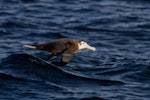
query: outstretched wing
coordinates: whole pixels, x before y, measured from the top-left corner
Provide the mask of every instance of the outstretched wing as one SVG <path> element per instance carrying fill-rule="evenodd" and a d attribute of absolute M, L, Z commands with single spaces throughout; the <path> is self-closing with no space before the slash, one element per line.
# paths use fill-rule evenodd
<path fill-rule="evenodd" d="M 65 65 L 73 58 L 74 54 L 75 53 L 66 53 L 68 54 L 64 53 L 62 56 L 62 60 L 61 61 L 60 66 L 64 66 Z"/>

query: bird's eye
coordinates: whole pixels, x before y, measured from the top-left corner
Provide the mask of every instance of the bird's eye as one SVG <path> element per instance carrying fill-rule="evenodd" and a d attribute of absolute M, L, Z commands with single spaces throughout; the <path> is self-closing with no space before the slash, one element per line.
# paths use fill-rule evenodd
<path fill-rule="evenodd" d="M 82 44 L 85 44 L 83 41 Z"/>

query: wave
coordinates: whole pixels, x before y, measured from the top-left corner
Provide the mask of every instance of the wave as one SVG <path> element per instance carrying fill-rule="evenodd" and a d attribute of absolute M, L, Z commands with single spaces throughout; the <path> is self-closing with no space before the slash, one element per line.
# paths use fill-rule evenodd
<path fill-rule="evenodd" d="M 18 0 L 20 1 L 14 0 L 2 0 L 2 2 L 7 3 L 20 3 L 21 2 L 25 3 L 29 3 L 32 2 L 30 3 L 37 1 L 35 0 Z"/>
<path fill-rule="evenodd" d="M 2 73 L 0 73 L 0 79 L 8 80 L 12 80 L 25 81 L 21 78 L 18 78 L 14 76 L 8 74 Z"/>
<path fill-rule="evenodd" d="M 135 72 L 131 71 L 133 72 L 128 75 L 126 75 L 126 79 L 129 79 L 130 81 L 134 81 L 142 83 L 149 83 L 150 81 L 150 66 L 144 65 L 140 64 L 142 65 L 140 65 L 134 67 L 139 67 L 140 66 L 141 67 L 142 66 L 142 68 Z"/>
<path fill-rule="evenodd" d="M 81 100 L 105 100 L 105 99 L 98 97 L 89 97 L 80 99 Z"/>
<path fill-rule="evenodd" d="M 26 54 L 13 54 L 2 60 L 1 65 L 2 65 L 1 70 L 1 71 L 5 71 L 3 72 L 8 73 L 8 71 L 10 75 L 15 76 L 21 78 L 35 80 L 45 81 L 56 84 L 60 85 L 73 86 L 71 85 L 80 86 L 88 86 L 92 84 L 97 85 L 109 86 L 116 85 L 123 85 L 124 83 L 120 81 L 112 80 L 107 80 L 94 78 L 82 76 L 80 76 L 65 70 L 62 68 L 58 66 L 56 66 L 49 62 L 47 62 L 39 58 Z M 14 78 L 10 76 L 9 78 Z M 1 74 L 2 76 L 3 76 L 3 74 Z M 4 75 L 4 76 L 8 76 L 6 75 Z"/>

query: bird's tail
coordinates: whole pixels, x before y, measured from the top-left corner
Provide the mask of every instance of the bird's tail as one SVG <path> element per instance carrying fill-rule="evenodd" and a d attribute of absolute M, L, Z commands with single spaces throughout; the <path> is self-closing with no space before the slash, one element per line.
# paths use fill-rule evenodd
<path fill-rule="evenodd" d="M 36 49 L 37 48 L 36 45 L 23 45 L 23 47 Z"/>

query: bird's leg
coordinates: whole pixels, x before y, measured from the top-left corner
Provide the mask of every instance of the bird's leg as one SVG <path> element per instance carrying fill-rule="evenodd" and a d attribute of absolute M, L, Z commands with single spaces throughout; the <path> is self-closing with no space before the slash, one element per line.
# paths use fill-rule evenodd
<path fill-rule="evenodd" d="M 58 55 L 53 53 L 51 54 L 45 59 L 46 61 L 52 59 L 53 59 Z"/>
<path fill-rule="evenodd" d="M 67 62 L 61 61 L 59 65 L 60 66 L 64 66 L 68 63 Z"/>

